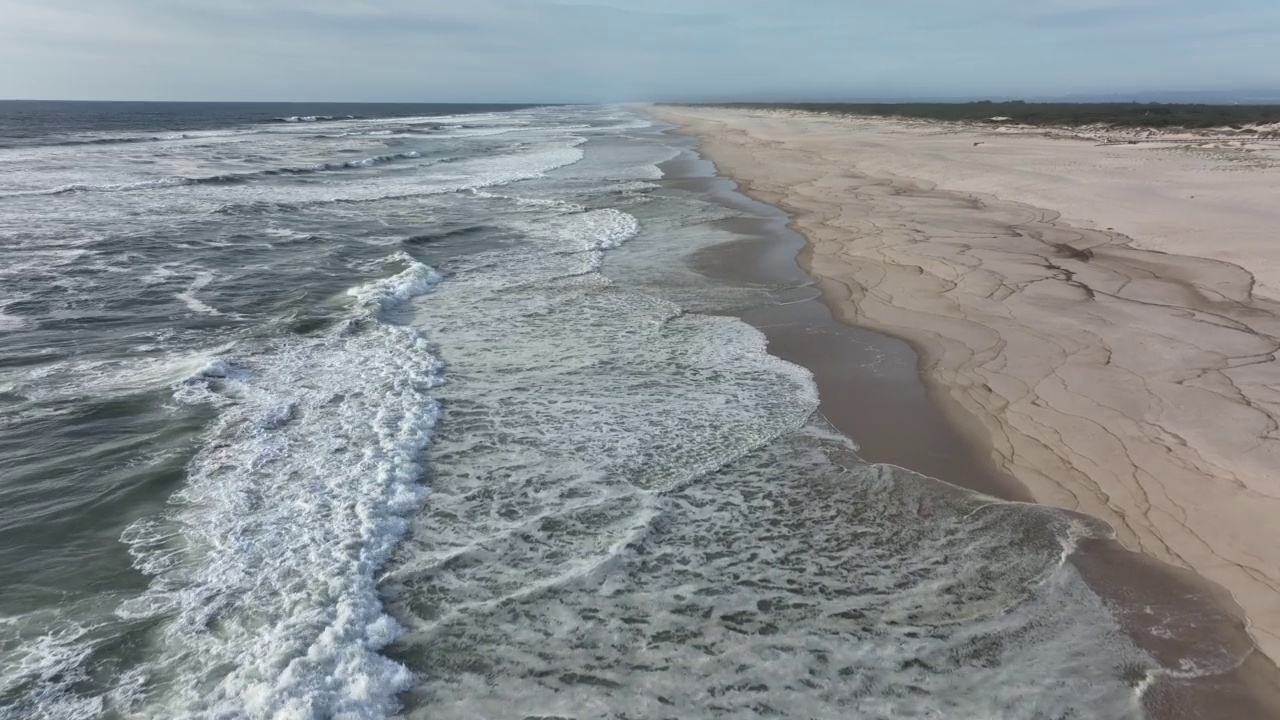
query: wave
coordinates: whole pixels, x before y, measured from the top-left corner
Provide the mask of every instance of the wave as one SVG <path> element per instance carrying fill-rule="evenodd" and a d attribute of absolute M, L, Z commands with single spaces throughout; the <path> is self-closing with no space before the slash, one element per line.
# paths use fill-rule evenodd
<path fill-rule="evenodd" d="M 476 125 L 474 121 L 494 119 L 493 112 L 470 115 L 392 117 L 381 118 L 358 115 L 314 115 L 284 116 L 247 121 L 223 130 L 199 130 L 164 132 L 102 137 L 88 137 L 62 136 L 0 139 L 0 149 L 51 147 L 104 146 L 162 142 L 261 134 L 275 132 L 269 129 L 274 126 L 360 121 L 379 124 L 392 123 L 401 125 L 407 128 L 426 127 L 426 131 L 405 129 L 399 132 L 427 134 L 447 130 L 461 130 L 467 128 L 495 128 L 501 125 L 487 124 Z M 519 128 L 529 121 L 508 120 L 500 126 Z M 341 133 L 337 136 L 374 134 L 366 132 Z M 467 125 L 455 123 L 459 120 L 467 121 Z"/>
<path fill-rule="evenodd" d="M 372 167 L 405 159 L 416 159 L 421 158 L 421 153 L 417 151 L 408 151 L 401 153 L 378 155 L 359 160 L 336 163 L 322 163 L 309 166 L 280 168 L 253 173 L 269 176 L 278 175 L 295 175 L 351 169 L 356 169 Z"/>
<path fill-rule="evenodd" d="M 238 130 L 240 131 L 221 131 L 177 132 L 159 135 L 121 136 L 113 137 L 41 139 L 28 142 L 1 142 L 0 149 L 52 147 L 104 146 L 164 142 L 198 139 L 232 137 L 256 134 L 252 131 Z"/>
<path fill-rule="evenodd" d="M 65 140 L 49 143 L 50 145 L 63 146 L 88 145 L 103 145 L 126 144 L 146 142 L 151 142 L 161 139 L 158 137 L 152 137 L 121 137 L 99 138 L 76 140 Z"/>
<path fill-rule="evenodd" d="M 99 185 L 80 183 L 67 184 L 53 188 L 0 193 L 0 198 L 11 197 L 58 195 L 72 193 L 133 191 L 193 185 L 211 185 L 241 183 L 264 177 L 302 175 L 373 167 L 400 160 L 421 158 L 421 154 L 415 150 L 401 153 L 373 156 L 359 160 L 336 163 L 322 163 L 308 166 L 276 168 L 258 171 L 199 177 L 171 176 L 138 182 Z"/>
<path fill-rule="evenodd" d="M 43 196 L 85 192 L 106 192 L 140 190 L 167 187 L 171 187 L 190 184 L 197 179 L 177 177 L 165 177 L 151 180 L 128 183 L 97 185 L 82 183 L 73 183 L 46 189 L 16 191 L 5 193 L 0 193 L 0 198 L 10 197 Z"/>
<path fill-rule="evenodd" d="M 584 215 L 587 233 L 591 238 L 590 250 L 603 250 L 619 248 L 623 242 L 635 237 L 640 231 L 639 221 L 634 216 L 613 208 L 592 211 Z"/>
<path fill-rule="evenodd" d="M 498 225 L 475 224 L 429 233 L 414 235 L 406 238 L 402 241 L 408 245 L 427 245 L 455 239 L 460 239 L 492 233 L 502 232 L 502 227 Z"/>
<path fill-rule="evenodd" d="M 0 334 L 28 329 L 35 324 L 28 319 L 20 316 L 7 314 L 5 311 L 6 306 L 0 304 Z"/>
<path fill-rule="evenodd" d="M 554 170 L 580 161 L 585 156 L 580 146 L 586 141 L 577 139 L 570 143 L 545 148 L 534 152 L 487 157 L 471 162 L 447 158 L 436 161 L 442 164 L 455 162 L 456 173 L 429 178 L 429 182 L 404 182 L 387 185 L 350 183 L 342 187 L 304 188 L 284 201 L 264 202 L 256 198 L 241 202 L 228 202 L 213 211 L 220 214 L 238 214 L 275 209 L 291 210 L 307 206 L 376 202 L 478 190 L 541 177 Z M 336 192 L 346 193 L 339 195 L 330 194 Z"/>
<path fill-rule="evenodd" d="M 406 253 L 398 252 L 387 258 L 382 262 L 399 262 L 408 264 L 407 269 L 396 275 L 349 289 L 346 293 L 355 300 L 358 307 L 365 311 L 366 315 L 385 319 L 387 313 L 401 308 L 413 298 L 426 294 L 444 278 L 433 268 L 416 261 Z"/>
<path fill-rule="evenodd" d="M 512 133 L 527 129 L 519 126 L 463 125 L 414 124 L 400 127 L 375 130 L 363 129 L 299 137 L 311 137 L 331 139 L 339 139 L 349 137 L 391 139 L 414 139 L 424 137 L 430 137 L 436 139 L 463 139 L 488 137 Z"/>
<path fill-rule="evenodd" d="M 325 122 L 364 119 L 360 116 L 353 115 L 331 116 L 298 116 L 276 117 L 268 122 L 295 123 L 302 123 Z"/>
<path fill-rule="evenodd" d="M 33 147 L 53 147 L 107 145 L 153 142 L 162 139 L 158 137 L 120 137 L 73 139 L 66 139 L 39 141 L 33 141 L 28 143 L 18 142 L 0 142 L 0 148 L 7 149 Z"/>
<path fill-rule="evenodd" d="M 187 469 L 187 485 L 174 496 L 172 512 L 136 522 L 123 534 L 139 569 L 154 577 L 147 592 L 118 611 L 124 619 L 161 620 L 154 660 L 148 664 L 154 707 L 137 708 L 141 714 L 174 717 L 382 717 L 392 715 L 411 680 L 409 670 L 378 652 L 402 633 L 382 607 L 377 578 L 426 498 L 424 456 L 441 412 L 430 391 L 443 382 L 443 368 L 420 333 L 393 318 L 440 281 L 438 272 L 400 252 L 384 261 L 407 266 L 400 272 L 352 288 L 349 324 L 316 337 L 283 339 L 261 350 L 221 356 L 174 389 L 177 402 L 214 406 L 219 416 Z"/>
<path fill-rule="evenodd" d="M 206 271 L 199 274 L 186 289 L 176 295 L 177 299 L 181 300 L 192 312 L 217 316 L 224 314 L 198 298 L 196 294 L 215 279 L 215 273 Z"/>

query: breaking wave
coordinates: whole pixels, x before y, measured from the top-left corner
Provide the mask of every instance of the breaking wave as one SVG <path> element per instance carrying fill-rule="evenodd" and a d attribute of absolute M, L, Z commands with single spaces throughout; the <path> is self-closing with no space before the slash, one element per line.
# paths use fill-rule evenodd
<path fill-rule="evenodd" d="M 417 159 L 423 157 L 417 150 L 398 153 L 373 156 L 359 160 L 336 163 L 321 163 L 307 166 L 274 168 L 258 171 L 198 177 L 173 176 L 138 182 L 100 185 L 77 183 L 64 185 L 53 188 L 0 193 L 0 197 L 19 197 L 26 196 L 59 195 L 71 193 L 135 191 L 193 185 L 212 185 L 242 183 L 265 177 L 310 174 L 367 168 L 407 159 Z"/>
<path fill-rule="evenodd" d="M 385 261 L 408 266 L 399 273 L 352 288 L 351 324 L 324 337 L 281 343 L 261 351 L 216 358 L 176 390 L 178 401 L 218 407 L 219 416 L 187 471 L 188 483 L 173 499 L 173 512 L 134 523 L 123 535 L 140 570 L 155 577 L 149 591 L 119 611 L 126 619 L 163 618 L 157 658 L 146 669 L 153 682 L 165 688 L 163 705 L 146 710 L 169 717 L 383 717 L 397 710 L 396 695 L 407 688 L 412 675 L 402 666 L 378 653 L 401 632 L 384 610 L 376 588 L 378 575 L 426 497 L 424 455 L 441 412 L 430 391 L 443 381 L 443 368 L 421 334 L 390 319 L 441 281 L 435 270 L 398 253 Z"/>

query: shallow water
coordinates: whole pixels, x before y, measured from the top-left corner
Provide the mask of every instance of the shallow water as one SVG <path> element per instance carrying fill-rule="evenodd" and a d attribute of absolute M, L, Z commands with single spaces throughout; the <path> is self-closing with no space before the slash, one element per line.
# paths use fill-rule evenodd
<path fill-rule="evenodd" d="M 1137 688 L 1155 664 L 1133 646 L 1065 559 L 1076 540 L 1102 529 L 1043 508 L 1000 502 L 857 457 L 855 444 L 824 425 L 809 372 L 768 355 L 762 334 L 725 313 L 777 301 L 790 287 L 710 280 L 685 266 L 687 255 L 741 237 L 712 221 L 750 212 L 687 184 L 664 182 L 658 166 L 689 149 L 646 117 L 619 108 L 535 108 L 318 122 L 232 122 L 159 138 L 148 129 L 56 133 L 0 152 L 0 566 L 0 717 L 711 717 L 715 716 L 1083 718 L 1140 716 Z"/>

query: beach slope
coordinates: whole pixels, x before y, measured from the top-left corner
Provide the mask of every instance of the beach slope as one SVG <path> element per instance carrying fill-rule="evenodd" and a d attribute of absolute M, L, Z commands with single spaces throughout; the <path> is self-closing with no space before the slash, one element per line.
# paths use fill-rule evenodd
<path fill-rule="evenodd" d="M 1256 645 L 1273 660 L 1280 658 L 1280 368 L 1280 152 L 1260 148 L 1153 144 L 1109 146 L 1022 130 L 770 111 L 659 107 L 653 113 L 699 137 L 705 154 L 753 196 L 787 210 L 810 244 L 804 258 L 837 316 L 850 323 L 902 337 L 917 347 L 926 379 L 959 426 L 988 448 L 995 466 L 1020 480 L 1039 502 L 1088 513 L 1110 523 L 1123 546 L 1198 573 L 1230 591 L 1247 615 Z"/>

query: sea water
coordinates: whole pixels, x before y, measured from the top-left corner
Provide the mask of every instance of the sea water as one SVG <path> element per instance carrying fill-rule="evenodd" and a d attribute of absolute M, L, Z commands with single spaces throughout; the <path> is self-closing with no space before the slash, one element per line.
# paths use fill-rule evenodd
<path fill-rule="evenodd" d="M 377 107 L 49 105 L 0 105 L 0 718 L 1089 718 L 1140 717 L 1138 689 L 1154 668 L 1066 561 L 1077 539 L 1106 530 L 1046 508 L 1001 502 L 893 467 L 870 464 L 817 414 L 818 394 L 809 372 L 771 356 L 762 335 L 729 312 L 778 300 L 789 288 L 707 279 L 687 266 L 689 255 L 736 238 L 715 221 L 747 212 L 691 185 L 666 181 L 660 166 L 691 148 L 641 112 L 618 107 Z"/>

